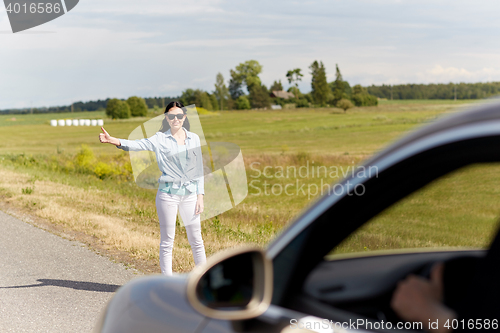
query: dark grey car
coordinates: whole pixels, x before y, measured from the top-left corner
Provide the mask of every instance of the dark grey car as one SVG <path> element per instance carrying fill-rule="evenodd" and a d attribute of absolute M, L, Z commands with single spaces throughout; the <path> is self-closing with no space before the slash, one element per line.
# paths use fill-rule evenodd
<path fill-rule="evenodd" d="M 378 218 L 409 198 L 417 198 L 414 193 L 433 194 L 423 190 L 448 178 L 448 185 L 457 183 L 449 178 L 459 171 L 484 165 L 497 168 L 500 160 L 500 103 L 490 102 L 440 119 L 406 136 L 362 164 L 356 173 L 338 183 L 343 190 L 329 193 L 323 196 L 296 218 L 265 250 L 243 249 L 212 257 L 205 267 L 197 267 L 192 273 L 173 277 L 151 276 L 134 280 L 119 289 L 104 311 L 95 331 L 104 333 L 153 332 L 201 333 L 218 332 L 299 332 L 307 329 L 311 332 L 331 332 L 355 330 L 374 331 L 420 330 L 422 328 L 400 320 L 391 308 L 390 299 L 398 283 L 410 273 L 428 277 L 431 265 L 440 261 L 449 262 L 468 257 L 485 257 L 484 245 L 471 249 L 456 248 L 436 249 L 437 239 L 430 237 L 429 243 L 414 243 L 424 248 L 385 252 L 372 251 L 350 256 L 329 256 L 338 246 Z M 427 219 L 433 222 L 421 227 L 430 228 L 429 235 L 439 232 L 457 233 L 457 237 L 469 233 L 473 234 L 479 222 L 470 227 L 457 220 L 457 229 L 444 230 L 430 213 Z M 500 195 L 495 179 L 481 171 L 481 180 L 493 187 L 490 193 L 478 183 L 478 188 L 465 191 L 471 195 Z M 482 221 L 484 216 L 496 221 L 500 206 L 491 208 L 481 207 L 471 213 L 470 221 Z M 487 238 L 478 239 L 478 244 L 490 244 L 492 232 Z M 410 223 L 414 217 L 401 217 L 401 223 Z M 488 221 L 487 230 L 493 230 L 496 225 Z M 459 210 L 461 205 L 458 201 L 452 210 Z M 394 229 L 400 228 L 396 219 Z M 377 172 L 366 172 L 371 168 Z"/>

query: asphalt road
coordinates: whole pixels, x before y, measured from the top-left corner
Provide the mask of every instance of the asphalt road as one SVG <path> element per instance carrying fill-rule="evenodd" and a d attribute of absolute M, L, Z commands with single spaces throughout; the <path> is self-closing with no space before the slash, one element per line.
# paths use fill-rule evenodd
<path fill-rule="evenodd" d="M 26 223 L 0 211 L 0 332 L 90 332 L 93 327 L 100 312 L 116 289 L 128 281 L 141 275 L 137 271 L 126 268 L 92 252 L 80 243 L 64 239 Z"/>

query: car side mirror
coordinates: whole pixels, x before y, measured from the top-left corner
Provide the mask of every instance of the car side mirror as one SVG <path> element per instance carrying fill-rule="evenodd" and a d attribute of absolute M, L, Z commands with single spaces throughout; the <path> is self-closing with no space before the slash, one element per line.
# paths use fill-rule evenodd
<path fill-rule="evenodd" d="M 190 274 L 187 285 L 187 296 L 190 303 L 199 313 L 211 318 L 227 320 L 237 320 L 253 318 L 258 316 L 266 311 L 270 303 L 272 295 L 272 264 L 263 250 L 253 247 L 248 247 L 230 250 L 210 257 L 206 264 L 196 267 Z"/>

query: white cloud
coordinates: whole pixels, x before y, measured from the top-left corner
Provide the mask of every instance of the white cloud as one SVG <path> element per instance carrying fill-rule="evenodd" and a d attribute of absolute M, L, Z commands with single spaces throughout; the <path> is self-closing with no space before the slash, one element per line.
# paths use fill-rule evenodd
<path fill-rule="evenodd" d="M 184 1 L 164 0 L 82 0 L 71 12 L 31 31 L 56 31 L 51 34 L 0 34 L 0 109 L 23 105 L 58 105 L 72 101 L 111 97 L 177 95 L 187 88 L 212 90 L 216 74 L 220 71 L 229 80 L 229 69 L 246 60 L 255 59 L 263 65 L 262 80 L 267 86 L 280 79 L 287 88 L 286 70 L 300 67 L 305 75 L 299 87 L 304 91 L 310 90 L 309 66 L 315 59 L 325 64 L 329 80 L 335 78 L 335 64 L 339 64 L 344 78 L 352 84 L 455 82 L 500 81 L 498 62 L 500 44 L 495 42 L 500 21 L 496 17 L 500 5 L 498 1 L 426 0 L 367 0 L 298 2 L 259 0 L 188 0 Z M 0 32 L 9 32 L 10 26 L 6 13 L 0 7 Z"/>
<path fill-rule="evenodd" d="M 31 51 L 42 50 L 63 51 L 69 53 L 73 50 L 92 49 L 94 50 L 108 47 L 112 45 L 130 46 L 139 43 L 141 39 L 153 37 L 160 34 L 156 32 L 111 30 L 103 27 L 91 27 L 87 28 L 79 27 L 66 27 L 51 34 L 34 34 L 26 33 L 10 34 L 1 39 L 2 47 L 0 53 L 7 52 L 11 54 L 16 51 Z M 36 29 L 31 32 L 36 32 Z"/>
<path fill-rule="evenodd" d="M 147 0 L 135 1 L 113 0 L 85 0 L 78 3 L 78 11 L 82 13 L 96 13 L 100 14 L 107 13 L 114 15 L 126 15 L 130 14 L 135 15 L 139 14 L 141 15 L 164 16 L 166 24 L 168 24 L 168 17 L 177 18 L 184 15 L 221 13 L 225 11 L 221 8 L 222 0 L 185 0 L 181 1 L 171 0 Z"/>
<path fill-rule="evenodd" d="M 444 67 L 440 65 L 435 65 L 434 67 L 423 72 L 417 73 L 418 82 L 446 83 L 449 82 L 463 82 L 494 81 L 498 81 L 500 78 L 500 69 L 491 67 L 478 69 L 479 70 L 468 70 L 464 68 L 450 67 Z"/>
<path fill-rule="evenodd" d="M 171 47 L 193 48 L 208 47 L 230 47 L 237 48 L 235 47 L 252 48 L 269 46 L 284 45 L 292 45 L 296 43 L 291 41 L 269 38 L 228 38 L 226 39 L 204 39 L 184 40 L 171 42 L 164 44 L 164 46 Z"/>

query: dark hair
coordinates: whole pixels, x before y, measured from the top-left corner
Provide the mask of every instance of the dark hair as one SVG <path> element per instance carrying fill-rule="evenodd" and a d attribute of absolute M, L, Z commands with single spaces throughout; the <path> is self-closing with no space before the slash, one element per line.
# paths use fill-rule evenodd
<path fill-rule="evenodd" d="M 184 112 L 182 113 L 187 114 L 187 110 L 184 105 L 180 102 L 176 101 L 171 101 L 166 107 L 164 113 L 165 114 L 171 109 L 175 107 L 179 108 Z M 170 129 L 170 125 L 165 116 L 165 119 L 163 119 L 161 127 L 159 131 L 162 132 L 166 132 Z M 188 119 L 186 115 L 183 125 L 184 128 L 189 131 L 190 129 L 190 124 Z"/>

